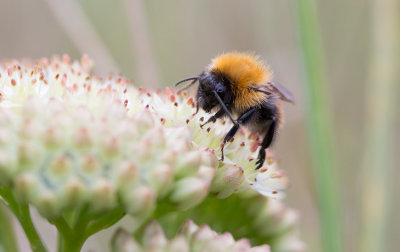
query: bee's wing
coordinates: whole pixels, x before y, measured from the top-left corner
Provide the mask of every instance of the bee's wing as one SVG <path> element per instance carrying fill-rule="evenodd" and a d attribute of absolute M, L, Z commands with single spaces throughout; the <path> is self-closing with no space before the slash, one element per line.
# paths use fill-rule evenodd
<path fill-rule="evenodd" d="M 252 84 L 252 89 L 258 92 L 262 92 L 271 95 L 275 96 L 280 99 L 294 104 L 295 100 L 294 96 L 291 92 L 281 85 L 277 83 L 272 82 L 268 82 L 268 84 L 267 85 L 257 84 Z"/>

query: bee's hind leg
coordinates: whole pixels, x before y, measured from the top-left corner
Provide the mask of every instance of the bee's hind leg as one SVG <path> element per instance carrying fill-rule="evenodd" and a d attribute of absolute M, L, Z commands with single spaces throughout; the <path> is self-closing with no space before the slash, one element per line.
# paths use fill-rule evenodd
<path fill-rule="evenodd" d="M 261 147 L 261 149 L 259 151 L 258 159 L 256 163 L 257 167 L 255 168 L 257 169 L 261 168 L 264 163 L 266 154 L 266 151 L 265 151 L 271 144 L 273 140 L 275 135 L 276 121 L 275 119 L 271 119 L 271 123 L 265 136 L 260 145 Z"/>

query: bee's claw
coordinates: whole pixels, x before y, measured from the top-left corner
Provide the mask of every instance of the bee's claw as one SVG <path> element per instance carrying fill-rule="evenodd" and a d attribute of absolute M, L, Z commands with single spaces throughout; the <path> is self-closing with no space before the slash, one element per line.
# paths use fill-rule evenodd
<path fill-rule="evenodd" d="M 265 160 L 259 159 L 258 159 L 256 163 L 257 167 L 256 165 L 256 170 L 260 169 L 263 165 Z"/>
<path fill-rule="evenodd" d="M 220 147 L 221 147 L 221 153 L 222 153 L 220 161 L 224 161 L 224 147 L 225 143 L 222 143 Z"/>

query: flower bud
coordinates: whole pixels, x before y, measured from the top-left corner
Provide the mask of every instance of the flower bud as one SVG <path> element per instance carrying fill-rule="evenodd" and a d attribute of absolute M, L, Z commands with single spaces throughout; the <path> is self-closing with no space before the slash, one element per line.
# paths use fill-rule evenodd
<path fill-rule="evenodd" d="M 269 252 L 271 251 L 269 246 L 267 245 L 260 245 L 262 246 L 257 246 L 250 249 L 249 252 Z M 281 251 L 286 251 L 284 250 L 278 250 Z"/>
<path fill-rule="evenodd" d="M 162 251 L 164 247 L 168 244 L 168 241 L 164 234 L 164 233 L 161 227 L 156 221 L 151 221 L 146 227 L 144 231 L 144 237 L 143 242 L 146 249 L 146 251 Z"/>
<path fill-rule="evenodd" d="M 212 239 L 217 236 L 217 233 L 213 230 L 207 225 L 203 225 L 199 227 L 193 235 L 193 239 L 197 241 L 203 241 Z"/>
<path fill-rule="evenodd" d="M 186 153 L 179 161 L 175 168 L 175 175 L 179 178 L 188 176 L 193 175 L 196 173 L 199 167 L 201 160 L 201 152 L 197 151 L 191 151 L 193 152 Z"/>
<path fill-rule="evenodd" d="M 25 141 L 20 144 L 18 148 L 18 153 L 19 157 L 18 158 L 20 167 L 32 167 L 39 159 L 40 161 L 43 154 L 44 154 L 42 150 L 42 146 L 39 145 L 33 142 L 31 142 Z"/>
<path fill-rule="evenodd" d="M 111 241 L 111 250 L 114 252 L 138 252 L 142 251 L 139 244 L 134 240 L 131 234 L 130 234 L 125 230 L 121 228 L 118 228 L 114 234 Z"/>
<path fill-rule="evenodd" d="M 39 192 L 39 189 L 40 183 L 36 176 L 32 174 L 28 173 L 22 173 L 17 177 L 16 182 L 16 192 L 19 200 L 25 203 L 31 202 L 32 200 L 36 198 Z"/>
<path fill-rule="evenodd" d="M 0 150 L 0 185 L 5 185 L 9 183 L 14 173 L 16 172 L 17 168 L 17 159 L 15 154 L 8 152 L 5 150 Z"/>
<path fill-rule="evenodd" d="M 176 236 L 168 245 L 166 251 L 171 252 L 189 252 L 190 250 L 190 246 L 188 240 L 187 240 L 182 236 Z"/>
<path fill-rule="evenodd" d="M 217 168 L 219 164 L 218 156 L 217 158 L 215 151 L 211 150 L 208 148 L 201 152 L 201 157 L 202 163 L 203 165 L 215 168 Z"/>
<path fill-rule="evenodd" d="M 237 190 L 242 184 L 245 180 L 244 173 L 242 168 L 235 165 L 225 165 L 217 169 L 215 178 L 213 182 L 212 181 L 211 191 L 216 193 L 216 198 L 225 198 L 229 196 Z"/>
<path fill-rule="evenodd" d="M 223 251 L 227 248 L 229 248 L 234 245 L 235 241 L 231 234 L 229 233 L 225 233 L 223 234 L 217 235 L 213 238 L 208 240 L 206 244 L 205 249 L 207 251 Z"/>
<path fill-rule="evenodd" d="M 57 217 L 60 213 L 59 209 L 60 210 L 62 206 L 59 204 L 59 200 L 54 192 L 47 190 L 42 190 L 37 197 L 33 202 L 36 206 L 40 214 L 44 217 L 50 219 Z"/>
<path fill-rule="evenodd" d="M 111 136 L 107 137 L 101 142 L 102 156 L 109 160 L 113 160 L 114 159 L 120 155 L 121 149 L 121 145 L 122 145 L 121 141 L 118 137 L 114 136 Z"/>
<path fill-rule="evenodd" d="M 186 220 L 178 229 L 177 235 L 181 234 L 185 236 L 185 237 L 189 237 L 191 236 L 197 231 L 198 227 L 192 220 Z"/>
<path fill-rule="evenodd" d="M 174 184 L 175 186 L 171 195 L 171 201 L 177 203 L 179 208 L 184 210 L 194 206 L 200 203 L 207 195 L 209 191 L 209 184 L 203 180 L 199 178 L 193 177 L 189 177 L 180 180 Z"/>
<path fill-rule="evenodd" d="M 159 194 L 161 197 L 165 195 L 169 190 L 173 182 L 173 169 L 169 166 L 165 164 L 161 164 L 154 168 L 154 169 L 151 173 L 152 180 L 150 181 L 157 194 Z"/>
<path fill-rule="evenodd" d="M 87 197 L 87 189 L 84 183 L 83 183 L 77 178 L 71 178 L 63 185 L 61 197 L 62 199 L 65 203 L 65 205 L 73 207 L 78 207 L 82 205 Z"/>
<path fill-rule="evenodd" d="M 155 204 L 155 200 L 156 200 L 154 192 L 150 187 L 143 185 L 140 186 L 136 188 L 133 188 L 131 192 L 127 192 L 122 195 L 123 200 L 126 208 L 127 213 L 136 215 L 141 216 L 150 214 L 153 210 Z"/>
<path fill-rule="evenodd" d="M 50 161 L 49 168 L 49 172 L 50 172 L 52 176 L 59 177 L 66 176 L 66 175 L 71 173 L 73 168 L 73 164 L 71 159 L 69 156 L 63 155 L 61 155 L 57 157 Z"/>
<path fill-rule="evenodd" d="M 130 190 L 136 183 L 140 177 L 140 170 L 135 162 L 131 161 L 124 160 L 119 164 L 115 167 L 115 177 L 116 183 L 118 186 L 119 190 L 123 191 Z"/>
<path fill-rule="evenodd" d="M 96 181 L 92 190 L 92 192 L 90 198 L 92 202 L 92 206 L 94 210 L 99 211 L 107 209 L 109 209 L 115 206 L 116 202 L 116 198 L 115 189 L 112 183 L 108 180 L 101 178 Z"/>
<path fill-rule="evenodd" d="M 200 166 L 199 171 L 198 169 L 198 174 L 199 178 L 200 178 L 204 181 L 205 181 L 210 184 L 213 180 L 217 169 L 206 166 Z"/>
<path fill-rule="evenodd" d="M 234 252 L 240 252 L 249 250 L 251 246 L 250 247 L 250 242 L 246 239 L 241 239 L 235 243 L 231 248 L 231 251 Z"/>

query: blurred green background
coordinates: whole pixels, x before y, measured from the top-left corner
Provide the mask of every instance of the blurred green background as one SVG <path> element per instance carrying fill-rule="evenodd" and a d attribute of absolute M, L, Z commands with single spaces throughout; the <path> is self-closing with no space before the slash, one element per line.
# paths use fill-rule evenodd
<path fill-rule="evenodd" d="M 157 87 L 170 86 L 180 79 L 198 74 L 217 54 L 234 50 L 255 52 L 265 59 L 274 71 L 274 80 L 284 85 L 296 95 L 298 103 L 294 106 L 285 104 L 286 121 L 274 148 L 281 161 L 281 168 L 286 170 L 291 181 L 291 186 L 287 191 L 286 203 L 301 213 L 301 235 L 311 251 L 322 251 L 319 211 L 316 195 L 319 189 L 315 182 L 318 178 L 312 168 L 313 153 L 307 133 L 308 122 L 307 109 L 310 105 L 305 75 L 298 14 L 296 1 L 282 0 L 205 0 L 201 1 L 185 0 L 164 1 L 148 0 L 72 0 L 68 1 L 54 0 L 1 0 L 0 5 L 0 59 L 11 58 L 37 58 L 66 53 L 74 59 L 79 59 L 82 53 L 87 53 L 96 62 L 95 71 L 102 75 L 115 71 L 133 79 L 138 86 Z M 321 30 L 322 46 L 324 55 L 326 87 L 325 101 L 331 116 L 330 123 L 334 148 L 333 152 L 336 194 L 341 218 L 334 220 L 341 223 L 340 235 L 343 242 L 343 251 L 364 251 L 362 243 L 371 238 L 376 239 L 382 251 L 395 251 L 400 245 L 400 221 L 397 214 L 400 210 L 400 185 L 396 181 L 400 174 L 398 168 L 400 159 L 396 152 L 400 146 L 400 135 L 395 131 L 400 125 L 397 95 L 399 91 L 399 50 L 400 4 L 397 0 L 372 1 L 322 0 L 316 2 L 317 24 Z M 363 231 L 373 230 L 371 234 Z"/>

